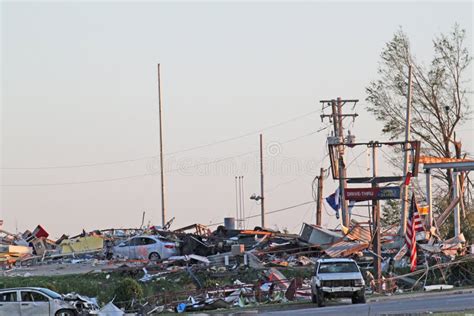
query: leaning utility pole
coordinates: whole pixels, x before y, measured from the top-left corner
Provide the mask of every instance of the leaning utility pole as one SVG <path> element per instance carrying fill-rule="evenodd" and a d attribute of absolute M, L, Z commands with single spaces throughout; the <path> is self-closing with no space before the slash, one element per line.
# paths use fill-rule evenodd
<path fill-rule="evenodd" d="M 411 114 L 412 92 L 412 66 L 410 63 L 409 67 L 408 80 L 407 103 L 406 115 L 405 138 L 404 155 L 403 176 L 407 178 L 408 171 L 409 157 L 409 153 L 408 142 L 410 141 L 411 123 Z M 402 186 L 402 195 L 401 199 L 402 207 L 400 218 L 401 225 L 399 233 L 400 237 L 404 238 L 406 231 L 407 214 L 408 204 L 408 184 Z"/>
<path fill-rule="evenodd" d="M 164 227 L 166 223 L 165 200 L 165 195 L 164 191 L 165 187 L 164 178 L 164 172 L 163 149 L 163 135 L 162 112 L 161 89 L 160 65 L 158 62 L 158 68 L 157 66 L 158 74 L 158 90 L 159 112 L 159 117 L 160 145 L 160 162 L 161 184 L 161 195 L 162 217 L 162 227 Z"/>
<path fill-rule="evenodd" d="M 342 100 L 339 96 L 336 100 L 321 100 L 320 102 L 324 104 L 330 104 L 332 114 L 325 114 L 321 115 L 321 119 L 328 117 L 333 124 L 334 132 L 333 138 L 336 139 L 338 145 L 337 150 L 334 154 L 330 153 L 332 162 L 331 163 L 333 170 L 333 178 L 338 179 L 339 181 L 339 190 L 342 214 L 342 223 L 345 227 L 349 227 L 350 221 L 347 200 L 344 198 L 347 185 L 346 167 L 344 161 L 344 150 L 345 142 L 343 120 L 346 117 L 353 117 L 354 119 L 359 115 L 355 114 L 343 114 L 342 109 L 343 105 L 349 102 L 355 104 L 359 101 L 356 99 Z M 329 141 L 328 137 L 328 143 L 333 144 L 334 140 Z"/>
<path fill-rule="evenodd" d="M 381 246 L 380 231 L 381 227 L 380 222 L 380 207 L 379 200 L 375 199 L 372 202 L 373 228 L 374 237 L 373 240 L 373 250 L 375 253 L 374 260 L 374 264 L 377 281 L 377 287 L 379 294 L 381 291 L 381 280 L 382 276 L 381 261 Z M 376 142 L 371 144 L 372 148 L 372 157 L 373 179 L 375 180 L 377 176 L 377 147 L 381 146 Z M 372 181 L 372 187 L 375 191 L 378 187 L 377 181 Z"/>
<path fill-rule="evenodd" d="M 264 193 L 264 181 L 263 160 L 263 136 L 264 135 L 260 134 L 260 187 L 261 191 L 260 195 L 261 199 L 261 226 L 263 230 L 265 227 L 265 220 Z"/>
<path fill-rule="evenodd" d="M 316 225 L 321 226 L 322 224 L 322 215 L 323 197 L 323 193 L 324 173 L 324 168 L 320 168 L 320 175 L 317 177 L 318 181 L 318 187 L 317 204 L 316 223 Z"/>

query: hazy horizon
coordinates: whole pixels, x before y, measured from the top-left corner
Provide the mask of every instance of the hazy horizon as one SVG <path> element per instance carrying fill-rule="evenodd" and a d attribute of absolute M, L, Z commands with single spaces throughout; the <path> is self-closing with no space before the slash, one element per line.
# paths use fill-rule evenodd
<path fill-rule="evenodd" d="M 235 176 L 245 176 L 245 206 L 247 215 L 259 215 L 259 205 L 247 197 L 259 192 L 258 133 L 264 134 L 266 210 L 272 211 L 312 200 L 311 182 L 321 168 L 330 166 L 326 154 L 327 121 L 321 122 L 319 100 L 339 97 L 361 100 L 355 109 L 360 117 L 346 125 L 359 140 L 388 139 L 380 133 L 382 126 L 365 109 L 365 87 L 376 78 L 382 49 L 400 27 L 409 35 L 416 60 L 430 63 L 433 37 L 450 31 L 455 23 L 466 29 L 468 43 L 472 55 L 473 6 L 471 2 L 455 3 L 374 3 L 309 2 L 299 3 L 188 3 L 147 2 L 139 3 L 51 2 L 47 3 L 1 2 L 2 27 L 1 172 L 0 216 L 7 231 L 23 231 L 41 224 L 55 237 L 85 230 L 140 226 L 142 214 L 146 210 L 146 222 L 161 225 L 161 208 L 158 148 L 157 62 L 161 64 L 166 176 L 166 206 L 169 218 L 176 217 L 172 228 L 198 223 L 213 224 L 235 214 Z M 268 227 L 298 232 L 302 222 L 315 222 L 315 205 L 311 204 L 267 216 Z M 367 166 L 364 149 L 349 150 L 346 159 L 352 163 L 351 172 L 365 175 Z M 473 120 L 460 128 L 460 137 L 466 150 L 473 152 Z M 339 223 L 329 209 L 323 213 L 323 226 L 334 227 Z M 380 173 L 391 174 L 393 169 L 382 162 L 386 153 L 380 152 Z M 325 184 L 325 197 L 335 191 L 336 183 L 330 177 Z M 257 226 L 261 220 L 257 217 L 248 220 L 248 227 Z M 356 210 L 363 217 L 367 210 Z"/>

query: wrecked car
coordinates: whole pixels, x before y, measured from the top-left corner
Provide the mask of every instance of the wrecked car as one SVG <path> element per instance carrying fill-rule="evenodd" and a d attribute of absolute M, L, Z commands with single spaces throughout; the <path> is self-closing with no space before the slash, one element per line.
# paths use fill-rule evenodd
<path fill-rule="evenodd" d="M 318 259 L 316 263 L 315 272 L 311 284 L 311 292 L 312 302 L 317 304 L 319 307 L 324 306 L 326 299 L 345 297 L 347 298 L 351 298 L 353 304 L 362 303 L 366 303 L 365 292 L 365 282 L 358 266 L 355 260 L 343 258 L 335 258 L 331 259 Z"/>
<path fill-rule="evenodd" d="M 29 287 L 23 287 L 21 288 L 9 288 L 0 290 L 0 315 L 23 316 L 34 316 L 38 315 L 59 316 L 76 316 L 77 314 L 75 309 L 69 304 L 63 300 L 62 296 L 55 292 L 45 288 Z"/>
<path fill-rule="evenodd" d="M 177 251 L 176 243 L 167 240 L 160 236 L 148 235 L 146 236 L 136 236 L 120 243 L 117 246 L 113 247 L 113 255 L 115 256 L 126 257 L 130 259 L 148 259 L 152 261 L 156 261 L 161 259 L 165 259 L 178 254 Z"/>

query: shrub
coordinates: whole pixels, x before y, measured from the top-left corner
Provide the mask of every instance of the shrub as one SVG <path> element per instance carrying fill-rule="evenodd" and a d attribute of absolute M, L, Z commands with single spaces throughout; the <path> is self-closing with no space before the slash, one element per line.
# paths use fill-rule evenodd
<path fill-rule="evenodd" d="M 114 304 L 120 307 L 125 307 L 129 305 L 130 301 L 134 299 L 137 300 L 143 298 L 143 290 L 138 282 L 131 278 L 125 278 L 118 284 L 114 291 L 115 297 Z"/>

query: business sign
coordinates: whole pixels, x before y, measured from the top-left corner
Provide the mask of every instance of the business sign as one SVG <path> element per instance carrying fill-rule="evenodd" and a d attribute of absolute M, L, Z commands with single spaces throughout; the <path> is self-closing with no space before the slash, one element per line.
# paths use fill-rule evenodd
<path fill-rule="evenodd" d="M 347 200 L 357 201 L 374 200 L 399 199 L 400 199 L 400 187 L 397 186 L 395 187 L 367 188 L 346 188 L 344 192 L 346 201 Z"/>

